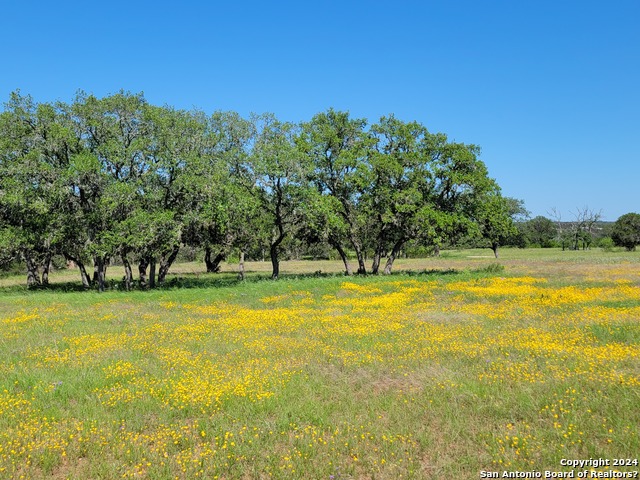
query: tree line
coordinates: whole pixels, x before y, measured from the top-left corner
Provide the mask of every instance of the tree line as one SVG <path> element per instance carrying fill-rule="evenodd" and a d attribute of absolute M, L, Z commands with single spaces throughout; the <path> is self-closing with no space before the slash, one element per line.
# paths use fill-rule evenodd
<path fill-rule="evenodd" d="M 499 246 L 516 231 L 513 216 L 522 203 L 502 196 L 497 182 L 489 176 L 477 146 L 450 141 L 444 133 L 431 133 L 419 122 L 405 122 L 389 114 L 373 124 L 332 108 L 298 124 L 280 121 L 270 113 L 243 118 L 236 112 L 203 112 L 149 104 L 143 95 L 123 91 L 101 98 L 80 91 L 71 102 L 39 103 L 19 92 L 12 93 L 0 115 L 0 263 L 19 260 L 26 265 L 28 286 L 47 284 L 52 257 L 62 256 L 78 268 L 83 285 L 104 290 L 107 268 L 116 258 L 123 267 L 125 288 L 138 284 L 149 288 L 163 282 L 182 247 L 202 249 L 208 271 L 214 271 L 231 250 L 252 258 L 268 251 L 274 279 L 279 277 L 279 263 L 288 241 L 330 247 L 343 262 L 345 274 L 390 273 L 395 259 L 409 244 L 436 248 L 465 239 L 475 239 L 492 248 L 497 257 Z"/>
<path fill-rule="evenodd" d="M 614 222 L 606 222 L 601 220 L 601 213 L 585 207 L 574 211 L 572 219 L 564 219 L 554 208 L 550 213 L 551 219 L 541 215 L 534 218 L 528 218 L 528 212 L 524 211 L 524 215 L 520 215 L 515 222 L 516 232 L 504 240 L 503 245 L 524 248 L 560 248 L 564 250 L 585 250 L 595 246 L 608 250 L 616 246 L 624 247 L 627 251 L 633 251 L 640 242 L 640 214 L 630 213 L 623 215 Z"/>

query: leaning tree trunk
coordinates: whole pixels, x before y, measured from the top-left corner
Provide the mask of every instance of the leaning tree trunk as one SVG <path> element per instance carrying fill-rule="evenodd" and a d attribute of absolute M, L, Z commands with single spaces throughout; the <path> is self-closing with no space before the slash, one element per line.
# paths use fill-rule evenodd
<path fill-rule="evenodd" d="M 358 266 L 357 274 L 362 275 L 366 275 L 366 269 L 364 253 L 359 243 L 354 236 L 350 236 L 350 242 L 353 248 L 357 258 Z"/>
<path fill-rule="evenodd" d="M 352 270 L 346 253 L 338 241 L 329 239 L 329 242 L 336 250 L 339 254 L 343 262 L 345 269 L 345 275 L 350 276 L 352 275 Z"/>
<path fill-rule="evenodd" d="M 179 245 L 175 245 L 172 250 L 168 257 L 164 258 L 165 257 L 161 258 L 160 267 L 158 275 L 158 283 L 163 283 L 169 270 L 171 266 L 175 260 L 179 252 L 180 247 Z"/>
<path fill-rule="evenodd" d="M 84 264 L 84 263 L 76 261 L 77 262 L 75 262 L 78 267 L 80 271 L 82 284 L 83 284 L 83 288 L 88 289 L 91 287 L 91 280 Z"/>
<path fill-rule="evenodd" d="M 211 258 L 212 254 L 210 247 L 205 248 L 205 255 L 204 259 L 206 265 L 207 273 L 218 273 L 220 270 L 220 263 L 223 261 L 225 257 L 223 253 L 219 252 L 213 259 Z"/>
<path fill-rule="evenodd" d="M 495 258 L 497 259 L 499 256 L 498 252 L 499 246 L 500 245 L 496 242 L 492 242 L 491 248 L 494 253 Z"/>
<path fill-rule="evenodd" d="M 88 289 L 91 287 L 91 280 L 85 266 L 83 262 L 77 258 L 73 257 L 66 253 L 65 252 L 64 256 L 67 262 L 73 262 L 79 269 L 81 275 L 81 279 L 83 288 Z"/>
<path fill-rule="evenodd" d="M 402 239 L 396 242 L 387 260 L 383 274 L 387 275 L 391 274 L 392 267 L 394 262 L 401 250 L 406 240 Z"/>

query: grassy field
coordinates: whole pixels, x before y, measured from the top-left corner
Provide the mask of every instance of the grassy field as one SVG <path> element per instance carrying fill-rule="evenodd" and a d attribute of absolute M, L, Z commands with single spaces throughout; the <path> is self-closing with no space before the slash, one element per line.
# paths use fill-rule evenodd
<path fill-rule="evenodd" d="M 397 261 L 397 275 L 343 278 L 338 262 L 284 262 L 282 280 L 268 281 L 269 264 L 247 264 L 248 281 L 237 283 L 232 263 L 221 275 L 203 274 L 201 264 L 178 265 L 168 287 L 151 292 L 74 292 L 68 282 L 78 282 L 77 271 L 54 272 L 50 291 L 26 291 L 23 277 L 0 278 L 0 479 L 75 479 L 267 479 L 486 479 L 481 472 L 549 471 L 578 473 L 584 470 L 561 465 L 561 459 L 604 458 L 612 463 L 594 470 L 636 472 L 640 444 L 640 253 L 587 251 L 503 250 L 499 270 L 488 250 L 446 252 L 439 258 Z M 614 459 L 632 459 L 631 465 L 613 466 Z"/>

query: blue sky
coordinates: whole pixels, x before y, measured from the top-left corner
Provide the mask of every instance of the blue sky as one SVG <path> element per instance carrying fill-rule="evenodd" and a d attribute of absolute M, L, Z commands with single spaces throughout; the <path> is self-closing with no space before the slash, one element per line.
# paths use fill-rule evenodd
<path fill-rule="evenodd" d="M 640 1 L 418 1 L 380 2 L 374 1 L 274 2 L 150 2 L 133 0 L 102 2 L 4 2 L 0 9 L 0 101 L 6 101 L 15 88 L 39 101 L 71 100 L 78 88 L 101 96 L 121 90 L 144 93 L 149 102 L 206 111 L 234 110 L 242 114 L 272 112 L 284 120 L 299 121 L 332 107 L 372 121 L 393 112 L 399 119 L 421 121 L 429 130 L 447 133 L 452 140 L 479 145 L 491 176 L 497 179 L 505 195 L 522 199 L 533 215 L 545 215 L 554 207 L 568 220 L 577 209 L 587 206 L 610 221 L 629 211 L 640 212 Z"/>

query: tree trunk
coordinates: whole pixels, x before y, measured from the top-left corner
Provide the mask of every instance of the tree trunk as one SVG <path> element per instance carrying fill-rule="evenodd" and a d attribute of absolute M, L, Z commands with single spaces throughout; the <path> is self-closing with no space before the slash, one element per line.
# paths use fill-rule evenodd
<path fill-rule="evenodd" d="M 124 280 L 125 288 L 128 292 L 132 288 L 133 276 L 131 265 L 128 259 L 126 254 L 122 254 L 121 257 L 123 264 L 125 272 Z"/>
<path fill-rule="evenodd" d="M 24 258 L 26 263 L 27 269 L 27 284 L 28 288 L 33 288 L 41 285 L 39 272 L 39 268 L 37 263 L 30 254 L 24 254 Z"/>
<path fill-rule="evenodd" d="M 379 270 L 379 267 L 381 262 L 382 252 L 381 248 L 376 248 L 373 259 L 372 264 L 371 272 L 372 274 L 377 275 Z"/>
<path fill-rule="evenodd" d="M 97 284 L 99 292 L 104 292 L 105 288 L 106 272 L 108 260 L 108 256 L 98 256 L 94 258 L 94 280 Z"/>
<path fill-rule="evenodd" d="M 84 264 L 85 263 L 79 262 L 75 262 L 77 265 L 80 271 L 82 284 L 83 284 L 83 288 L 88 289 L 91 287 L 91 280 Z"/>
<path fill-rule="evenodd" d="M 330 239 L 329 238 L 329 242 L 332 247 L 336 249 L 340 256 L 343 262 L 345 269 L 345 275 L 350 276 L 352 275 L 351 267 L 346 253 L 338 241 Z"/>
<path fill-rule="evenodd" d="M 394 262 L 402 248 L 406 240 L 402 239 L 396 242 L 387 260 L 383 274 L 387 275 L 391 274 L 392 267 Z"/>
<path fill-rule="evenodd" d="M 279 275 L 279 260 L 278 256 L 277 247 L 276 245 L 271 245 L 270 250 L 270 255 L 272 266 L 272 274 L 271 278 L 275 280 L 278 279 Z"/>
<path fill-rule="evenodd" d="M 276 280 L 279 276 L 279 262 L 278 253 L 279 246 L 285 238 L 284 228 L 280 222 L 277 226 L 278 230 L 278 235 L 276 239 L 272 243 L 270 247 L 270 255 L 272 266 L 272 279 Z"/>
<path fill-rule="evenodd" d="M 150 268 L 149 275 L 149 287 L 150 289 L 154 289 L 156 285 L 156 261 L 155 257 L 150 257 L 149 264 Z"/>
<path fill-rule="evenodd" d="M 161 260 L 160 267 L 158 275 L 158 283 L 163 283 L 170 268 L 172 264 L 175 260 L 179 252 L 180 247 L 179 245 L 175 245 L 168 257 L 165 260 L 164 256 Z"/>
<path fill-rule="evenodd" d="M 224 260 L 225 256 L 221 251 L 212 260 L 211 257 L 212 253 L 210 248 L 208 246 L 205 250 L 205 256 L 204 260 L 206 265 L 207 273 L 218 273 L 220 270 L 220 263 Z"/>
<path fill-rule="evenodd" d="M 91 286 L 91 280 L 85 267 L 84 263 L 77 258 L 72 257 L 65 253 L 64 256 L 67 262 L 73 262 L 79 269 L 81 276 L 82 285 L 85 289 L 89 289 Z"/>
<path fill-rule="evenodd" d="M 213 269 L 213 267 L 211 259 L 212 252 L 210 247 L 206 247 L 205 250 L 204 263 L 205 261 L 206 269 L 207 273 L 213 273 L 212 267 Z"/>
<path fill-rule="evenodd" d="M 492 242 L 491 248 L 494 253 L 495 258 L 497 259 L 499 256 L 498 252 L 499 244 L 496 242 Z"/>
<path fill-rule="evenodd" d="M 357 274 L 362 275 L 366 275 L 366 269 L 364 253 L 362 249 L 356 239 L 353 236 L 349 239 L 356 255 L 358 266 Z"/>
<path fill-rule="evenodd" d="M 110 257 L 108 256 L 104 256 L 102 265 L 101 274 L 103 283 L 106 282 L 106 272 L 109 265 L 110 259 Z"/>
<path fill-rule="evenodd" d="M 148 258 L 142 258 L 139 260 L 138 267 L 139 279 L 140 287 L 142 288 L 146 288 L 147 286 L 147 269 L 149 262 Z"/>
<path fill-rule="evenodd" d="M 43 262 L 42 269 L 42 285 L 49 285 L 49 278 L 48 278 L 51 265 L 52 254 L 48 251 Z"/>
<path fill-rule="evenodd" d="M 239 264 L 239 268 L 238 279 L 240 280 L 244 280 L 244 276 L 245 272 L 244 267 L 245 256 L 244 251 L 240 251 Z"/>

